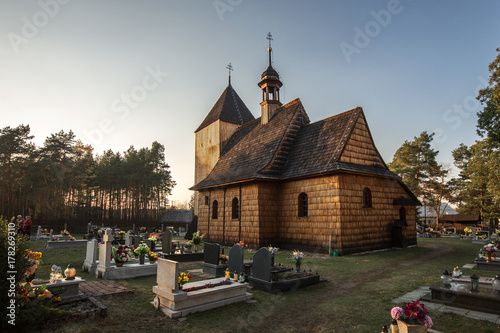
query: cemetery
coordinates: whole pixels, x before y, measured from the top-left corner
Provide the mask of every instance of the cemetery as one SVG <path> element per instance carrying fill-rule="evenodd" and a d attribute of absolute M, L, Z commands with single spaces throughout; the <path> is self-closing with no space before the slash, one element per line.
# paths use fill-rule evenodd
<path fill-rule="evenodd" d="M 56 321 L 59 325 L 69 328 L 84 327 L 88 330 L 105 328 L 111 331 L 121 331 L 118 327 L 110 326 L 109 321 L 120 327 L 131 318 L 154 318 L 154 324 L 145 319 L 134 320 L 135 327 L 147 328 L 160 327 L 178 330 L 187 322 L 192 332 L 236 330 L 263 331 L 277 320 L 283 324 L 286 331 L 312 326 L 312 330 L 328 330 L 376 332 L 384 325 L 389 326 L 391 322 L 391 308 L 401 306 L 410 300 L 402 301 L 405 293 L 410 293 L 413 301 L 421 301 L 434 324 L 427 332 L 441 332 L 460 331 L 465 328 L 481 332 L 495 331 L 500 328 L 500 278 L 494 270 L 485 270 L 478 264 L 478 260 L 486 261 L 487 252 L 484 244 L 476 244 L 472 238 L 466 241 L 456 238 L 423 238 L 416 247 L 342 256 L 273 247 L 250 248 L 242 242 L 231 245 L 201 242 L 196 253 L 187 240 L 168 231 L 159 234 L 155 242 L 148 239 L 152 232 L 141 235 L 125 233 L 122 239 L 115 239 L 114 230 L 104 228 L 100 237 L 88 237 L 85 247 L 63 248 L 46 248 L 47 239 L 32 240 L 29 245 L 43 254 L 43 260 L 36 269 L 36 278 L 32 281 L 34 289 L 42 287 L 61 298 L 60 309 L 83 308 L 72 314 L 73 319 Z M 158 259 L 150 263 L 146 254 L 143 262 L 130 253 L 129 260 L 119 265 L 115 258 L 128 255 L 126 251 L 119 253 L 118 248 L 136 249 L 144 246 L 157 252 Z M 90 296 L 93 282 L 106 281 L 109 297 Z M 368 320 L 360 320 L 355 309 L 374 308 L 374 317 Z M 66 280 L 64 272 L 70 262 L 74 268 L 73 279 Z M 307 303 L 307 311 L 298 311 L 290 318 L 289 307 L 300 307 Z M 119 286 L 131 288 L 133 293 L 112 293 Z M 496 254 L 496 239 L 492 237 L 486 240 L 495 244 L 491 252 Z M 418 297 L 411 291 L 416 288 L 425 288 Z M 42 327 L 47 332 L 58 331 L 54 328 Z M 492 257 L 489 264 L 495 264 L 497 259 Z M 122 310 L 117 310 L 124 304 L 129 304 Z M 450 276 L 442 273 L 448 269 Z"/>

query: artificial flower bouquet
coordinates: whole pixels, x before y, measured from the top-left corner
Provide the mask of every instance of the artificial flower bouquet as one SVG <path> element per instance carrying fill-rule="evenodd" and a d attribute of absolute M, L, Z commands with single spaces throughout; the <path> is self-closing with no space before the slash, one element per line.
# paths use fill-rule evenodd
<path fill-rule="evenodd" d="M 203 238 L 203 234 L 202 236 L 199 230 L 194 233 L 193 232 L 192 243 L 195 244 L 200 244 Z"/>
<path fill-rule="evenodd" d="M 150 261 L 154 261 L 158 259 L 158 254 L 148 249 L 148 257 Z"/>
<path fill-rule="evenodd" d="M 179 272 L 178 278 L 178 282 L 180 286 L 181 286 L 189 281 L 192 277 L 192 275 L 188 273 L 187 275 L 185 272 Z"/>
<path fill-rule="evenodd" d="M 159 235 L 155 233 L 151 233 L 148 237 L 148 240 L 150 240 L 154 242 L 155 242 L 159 239 Z"/>
<path fill-rule="evenodd" d="M 131 260 L 132 252 L 130 248 L 126 245 L 121 245 L 117 247 L 114 246 L 112 249 L 112 254 L 115 261 L 116 262 L 121 263 L 119 262 L 123 263 L 127 262 Z"/>
<path fill-rule="evenodd" d="M 294 250 L 292 253 L 292 259 L 294 259 L 296 263 L 300 264 L 303 259 L 304 256 L 303 253 L 297 250 Z"/>
<path fill-rule="evenodd" d="M 494 253 L 495 251 L 495 247 L 493 243 L 489 243 L 489 244 L 484 245 L 483 250 L 484 248 L 484 252 L 489 253 Z"/>
<path fill-rule="evenodd" d="M 268 248 L 268 252 L 269 251 L 271 255 L 273 255 L 277 253 L 278 253 L 279 249 L 280 248 L 269 246 Z"/>
<path fill-rule="evenodd" d="M 145 242 L 141 242 L 136 248 L 134 251 L 135 254 L 139 255 L 143 255 L 149 253 L 150 250 L 148 246 Z"/>
<path fill-rule="evenodd" d="M 432 320 L 428 314 L 428 312 L 424 305 L 417 300 L 416 301 L 412 301 L 406 304 L 403 308 L 397 307 L 392 308 L 391 313 L 392 318 L 397 320 L 402 321 L 410 325 L 424 325 L 430 329 L 433 325 Z"/>

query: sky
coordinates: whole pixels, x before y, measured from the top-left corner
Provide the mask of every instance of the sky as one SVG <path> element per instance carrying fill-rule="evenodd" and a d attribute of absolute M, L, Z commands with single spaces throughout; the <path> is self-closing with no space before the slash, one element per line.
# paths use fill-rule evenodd
<path fill-rule="evenodd" d="M 189 201 L 194 180 L 194 133 L 228 84 L 228 63 L 233 66 L 231 84 L 256 118 L 260 116 L 261 93 L 257 84 L 268 63 L 266 34 L 272 33 L 273 64 L 283 83 L 280 94 L 283 104 L 300 97 L 312 123 L 359 106 L 363 108 L 375 143 L 386 163 L 390 163 L 395 152 L 406 140 L 410 141 L 424 131 L 435 132 L 433 148 L 439 151 L 438 162 L 453 165 L 452 151 L 462 143 L 470 145 L 480 138 L 476 134 L 477 112 L 483 109 L 476 99 L 478 90 L 486 87 L 489 76 L 488 66 L 497 56 L 496 48 L 500 47 L 500 1 L 477 1 L 387 0 L 383 1 L 213 0 L 107 0 L 58 0 L 16 1 L 0 0 L 0 128 L 29 124 L 36 144 L 40 147 L 47 137 L 62 130 L 74 132 L 77 139 L 93 146 L 95 155 L 108 150 L 122 152 L 133 146 L 137 149 L 150 146 L 155 140 L 165 146 L 166 161 L 177 184 L 170 198 L 175 204 Z"/>

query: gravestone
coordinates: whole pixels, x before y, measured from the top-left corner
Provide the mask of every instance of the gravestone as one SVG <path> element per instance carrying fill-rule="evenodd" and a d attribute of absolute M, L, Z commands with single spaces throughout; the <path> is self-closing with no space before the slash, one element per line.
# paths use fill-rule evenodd
<path fill-rule="evenodd" d="M 102 276 L 111 266 L 110 259 L 111 261 L 111 256 L 112 242 L 113 238 L 111 229 L 105 229 L 103 234 L 103 238 L 102 242 L 99 246 L 99 263 L 96 270 L 96 276 Z"/>
<path fill-rule="evenodd" d="M 158 261 L 157 280 L 158 288 L 165 290 L 171 293 L 179 290 L 178 277 L 179 267 L 179 263 L 174 261 L 159 258 Z"/>
<path fill-rule="evenodd" d="M 219 264 L 219 258 L 220 248 L 219 244 L 215 243 L 204 243 L 204 262 L 202 265 L 203 269 L 203 273 L 213 276 L 217 277 L 221 277 L 225 276 L 225 272 L 228 267 L 228 264 Z"/>
<path fill-rule="evenodd" d="M 170 254 L 172 249 L 172 236 L 173 236 L 170 230 L 171 229 L 166 228 L 168 229 L 164 231 L 162 235 L 162 252 L 168 254 Z"/>
<path fill-rule="evenodd" d="M 132 240 L 132 246 L 137 246 L 135 247 L 139 246 L 140 242 L 142 241 L 142 237 L 136 235 L 132 235 L 134 236 L 131 236 Z"/>
<path fill-rule="evenodd" d="M 133 239 L 132 238 L 133 236 L 130 231 L 128 231 L 125 236 L 125 245 L 131 247 L 132 247 L 133 243 Z"/>
<path fill-rule="evenodd" d="M 238 244 L 236 244 L 230 249 L 229 253 L 228 268 L 231 274 L 237 273 L 238 275 L 243 273 L 244 268 L 243 263 L 244 260 L 243 251 L 242 247 Z"/>
<path fill-rule="evenodd" d="M 36 237 L 36 240 L 40 239 L 42 235 L 41 234 L 41 226 L 38 226 Z"/>
<path fill-rule="evenodd" d="M 98 243 L 96 239 L 91 239 L 91 240 L 87 242 L 86 258 L 83 265 L 83 271 L 86 271 L 93 275 L 95 272 L 97 265 L 96 259 L 97 255 L 97 251 Z"/>
<path fill-rule="evenodd" d="M 89 234 L 91 229 L 92 229 L 92 224 L 90 221 L 87 225 L 87 234 Z"/>
<path fill-rule="evenodd" d="M 267 248 L 263 247 L 256 252 L 253 258 L 253 276 L 254 278 L 266 281 L 271 281 L 271 268 L 272 270 L 271 261 L 271 255 Z"/>
<path fill-rule="evenodd" d="M 154 252 L 155 250 L 155 242 L 151 240 L 144 240 L 144 241 L 149 248 L 150 250 Z"/>
<path fill-rule="evenodd" d="M 50 233 L 49 240 L 52 240 L 53 233 L 53 229 L 50 229 Z"/>
<path fill-rule="evenodd" d="M 207 263 L 214 265 L 218 265 L 219 263 L 219 258 L 220 248 L 219 244 L 215 243 L 205 243 L 204 246 L 204 262 Z"/>

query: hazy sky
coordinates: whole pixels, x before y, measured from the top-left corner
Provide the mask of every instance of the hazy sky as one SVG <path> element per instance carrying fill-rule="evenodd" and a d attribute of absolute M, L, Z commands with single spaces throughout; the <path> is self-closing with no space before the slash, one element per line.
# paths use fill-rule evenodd
<path fill-rule="evenodd" d="M 29 124 L 36 144 L 40 146 L 51 133 L 73 130 L 79 140 L 92 144 L 98 154 L 109 149 L 120 153 L 132 145 L 137 148 L 150 147 L 153 140 L 163 144 L 176 186 L 171 199 L 177 202 L 189 200 L 194 178 L 194 132 L 227 85 L 227 63 L 233 64 L 232 85 L 255 116 L 260 117 L 261 94 L 257 84 L 268 62 L 266 33 L 273 34 L 273 66 L 280 74 L 283 85 L 281 99 L 283 103 L 300 98 L 313 123 L 361 105 L 364 110 L 375 142 L 385 161 L 389 163 L 398 147 L 423 131 L 436 132 L 434 148 L 440 151 L 439 162 L 452 163 L 451 151 L 462 142 L 469 145 L 475 142 L 476 113 L 482 108 L 475 98 L 479 89 L 484 87 L 489 76 L 488 65 L 497 55 L 496 48 L 500 46 L 500 1 L 488 1 L 351 1 L 178 0 L 137 1 L 125 0 L 51 0 L 29 1 L 0 0 L 0 128 Z"/>

